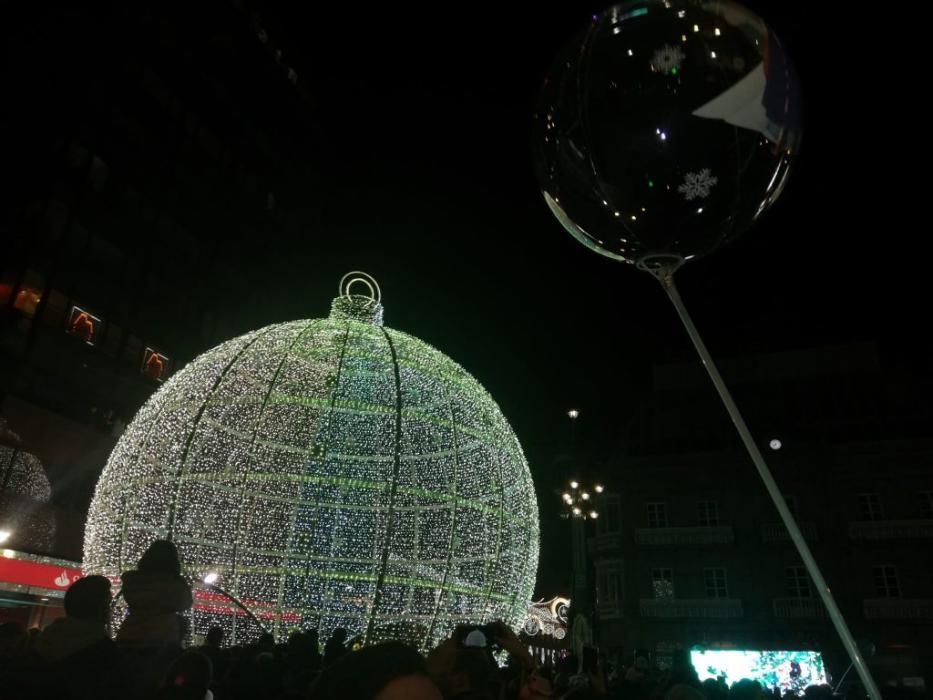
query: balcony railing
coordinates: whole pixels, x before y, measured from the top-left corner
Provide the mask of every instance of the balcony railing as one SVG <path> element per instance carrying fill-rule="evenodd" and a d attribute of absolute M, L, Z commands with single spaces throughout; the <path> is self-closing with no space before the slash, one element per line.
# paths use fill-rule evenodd
<path fill-rule="evenodd" d="M 742 600 L 729 598 L 712 598 L 708 599 L 640 599 L 640 616 L 646 618 L 683 618 L 706 619 L 721 619 L 740 618 L 744 614 Z"/>
<path fill-rule="evenodd" d="M 636 545 L 657 546 L 675 546 L 732 544 L 734 540 L 734 534 L 731 526 L 719 526 L 705 527 L 698 526 L 692 527 L 635 528 L 635 541 Z"/>
<path fill-rule="evenodd" d="M 860 521 L 850 522 L 848 527 L 849 537 L 853 540 L 869 541 L 933 539 L 933 519 L 926 519 L 922 520 L 894 520 Z"/>
<path fill-rule="evenodd" d="M 764 543 L 778 543 L 790 541 L 790 536 L 784 523 L 768 523 L 761 526 L 761 538 Z M 807 542 L 816 542 L 818 539 L 818 531 L 813 523 L 805 522 L 799 522 L 798 526 Z"/>
<path fill-rule="evenodd" d="M 863 611 L 866 619 L 906 620 L 933 620 L 933 598 L 919 599 L 886 598 L 878 599 L 864 599 L 863 604 Z"/>
<path fill-rule="evenodd" d="M 623 617 L 623 611 L 621 601 L 600 601 L 596 607 L 601 619 L 613 619 Z"/>
<path fill-rule="evenodd" d="M 622 537 L 620 533 L 603 533 L 597 535 L 590 540 L 592 550 L 594 554 L 599 555 L 605 554 L 611 552 L 620 548 L 622 543 Z"/>
<path fill-rule="evenodd" d="M 803 619 L 814 619 L 827 617 L 827 611 L 821 599 L 815 597 L 813 598 L 778 598 L 773 600 L 773 608 L 774 616 L 778 618 Z"/>

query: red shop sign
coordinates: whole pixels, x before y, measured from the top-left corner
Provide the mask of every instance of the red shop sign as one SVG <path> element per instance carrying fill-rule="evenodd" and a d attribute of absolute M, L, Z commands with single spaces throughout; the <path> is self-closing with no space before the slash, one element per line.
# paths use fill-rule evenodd
<path fill-rule="evenodd" d="M 83 572 L 79 569 L 70 568 L 15 559 L 0 558 L 0 582 L 33 586 L 54 590 L 65 590 L 75 581 L 83 576 Z"/>

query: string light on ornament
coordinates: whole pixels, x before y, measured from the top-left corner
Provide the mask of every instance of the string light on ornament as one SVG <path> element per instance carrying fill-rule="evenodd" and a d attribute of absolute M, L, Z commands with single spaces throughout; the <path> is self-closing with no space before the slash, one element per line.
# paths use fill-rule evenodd
<path fill-rule="evenodd" d="M 16 448 L 0 445 L 0 474 L 3 480 L 3 496 L 9 494 L 47 504 L 51 497 L 51 485 L 40 460 L 33 454 Z"/>
<path fill-rule="evenodd" d="M 48 505 L 51 499 L 51 485 L 41 461 L 34 455 L 15 447 L 0 444 L 0 530 L 7 533 L 6 539 L 12 541 L 14 537 L 19 547 L 45 549 L 51 548 L 56 528 L 55 518 Z"/>
<path fill-rule="evenodd" d="M 178 545 L 185 568 L 199 580 L 216 573 L 226 592 L 240 601 L 280 639 L 293 627 L 318 628 L 322 639 L 341 626 L 365 644 L 402 637 L 427 650 L 459 624 L 500 619 L 517 629 L 523 621 L 534 583 L 538 556 L 538 513 L 532 480 L 517 438 L 492 398 L 460 365 L 418 339 L 383 326 L 381 290 L 371 277 L 354 272 L 343 279 L 328 318 L 273 325 L 234 339 L 208 351 L 173 376 L 141 409 L 115 448 L 97 485 L 86 528 L 85 566 L 88 571 L 113 576 L 132 568 L 153 538 L 169 538 Z M 237 643 L 262 631 L 201 590 L 195 595 L 194 632 L 221 623 Z"/>

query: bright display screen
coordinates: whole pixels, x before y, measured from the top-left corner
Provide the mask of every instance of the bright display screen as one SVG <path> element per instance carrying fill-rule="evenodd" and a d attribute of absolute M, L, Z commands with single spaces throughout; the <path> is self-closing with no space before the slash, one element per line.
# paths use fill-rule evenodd
<path fill-rule="evenodd" d="M 779 687 L 784 691 L 802 692 L 809 685 L 828 683 L 821 654 L 814 651 L 774 650 L 692 650 L 689 655 L 700 680 L 721 678 L 729 685 L 746 678 L 758 681 L 767 688 Z"/>

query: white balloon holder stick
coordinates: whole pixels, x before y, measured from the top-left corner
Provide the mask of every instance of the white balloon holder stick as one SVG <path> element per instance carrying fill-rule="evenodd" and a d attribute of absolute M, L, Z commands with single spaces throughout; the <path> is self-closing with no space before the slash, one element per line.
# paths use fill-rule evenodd
<path fill-rule="evenodd" d="M 881 700 L 881 695 L 822 574 L 775 480 L 704 343 L 680 297 L 672 277 L 685 260 L 677 255 L 655 255 L 644 257 L 637 262 L 638 269 L 648 272 L 659 281 L 672 302 L 753 462 L 794 544 L 804 563 L 829 614 L 831 620 L 871 700 Z"/>

